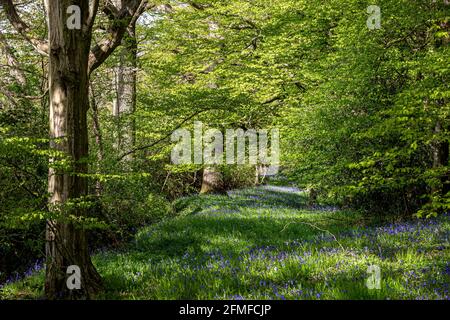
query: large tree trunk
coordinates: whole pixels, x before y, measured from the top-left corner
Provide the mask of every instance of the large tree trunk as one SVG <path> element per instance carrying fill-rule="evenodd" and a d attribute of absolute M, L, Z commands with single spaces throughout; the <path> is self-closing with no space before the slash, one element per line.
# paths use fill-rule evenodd
<path fill-rule="evenodd" d="M 121 6 L 112 10 L 107 3 L 103 9 L 111 19 L 107 35 L 91 49 L 92 29 L 99 7 L 99 1 L 81 0 L 44 0 L 49 34 L 48 41 L 34 37 L 32 30 L 20 17 L 12 0 L 0 0 L 8 20 L 18 33 L 39 53 L 49 57 L 50 134 L 50 146 L 56 153 L 50 161 L 48 182 L 49 200 L 49 211 L 53 214 L 46 227 L 46 276 L 45 289 L 48 299 L 63 298 L 89 298 L 101 288 L 101 279 L 91 262 L 84 227 L 69 220 L 73 217 L 82 217 L 84 213 L 82 207 L 76 205 L 76 201 L 85 197 L 88 193 L 88 185 L 85 175 L 88 171 L 87 159 L 88 155 L 87 111 L 89 106 L 88 87 L 89 75 L 104 62 L 120 43 L 128 26 L 134 24 L 141 13 L 149 7 L 147 0 L 121 0 Z M 66 279 L 69 266 L 77 266 L 76 270 L 80 269 L 81 288 L 71 291 L 68 287 Z M 69 17 L 72 21 L 69 27 Z"/>
<path fill-rule="evenodd" d="M 202 187 L 201 188 L 200 194 L 218 193 L 222 193 L 224 192 L 222 175 L 219 168 L 216 166 L 212 165 L 210 166 L 206 166 L 203 171 Z"/>
<path fill-rule="evenodd" d="M 89 105 L 89 89 L 88 62 L 91 39 L 91 30 L 69 30 L 66 26 L 66 10 L 74 2 L 69 0 L 48 1 L 50 54 L 49 75 L 50 111 L 50 128 L 51 148 L 59 151 L 68 157 L 70 163 L 69 168 L 55 168 L 51 165 L 49 171 L 49 182 L 48 186 L 50 209 L 64 218 L 69 215 L 82 216 L 84 211 L 79 208 L 66 208 L 69 200 L 82 198 L 88 194 L 88 186 L 86 178 L 79 175 L 88 173 L 87 159 L 88 151 L 87 112 Z M 82 228 L 69 221 L 58 219 L 47 222 L 46 239 L 46 251 L 47 261 L 45 291 L 48 299 L 89 298 L 101 288 L 101 279 L 90 260 L 85 232 Z M 69 290 L 66 283 L 67 277 L 67 268 L 72 265 L 77 265 L 81 271 L 81 290 Z M 82 21 L 86 21 L 89 11 L 88 6 L 90 1 L 78 1 L 81 11 Z M 55 164 L 55 159 L 51 159 L 51 164 Z"/>

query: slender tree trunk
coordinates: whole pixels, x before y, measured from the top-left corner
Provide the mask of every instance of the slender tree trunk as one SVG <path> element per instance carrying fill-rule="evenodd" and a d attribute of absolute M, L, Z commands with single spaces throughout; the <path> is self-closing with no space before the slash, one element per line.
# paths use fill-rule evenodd
<path fill-rule="evenodd" d="M 266 165 L 262 164 L 258 164 L 256 165 L 255 166 L 255 185 L 259 185 L 263 184 L 267 175 L 269 169 Z"/>
<path fill-rule="evenodd" d="M 51 211 L 65 218 L 69 215 L 82 216 L 84 211 L 79 208 L 67 208 L 67 204 L 70 200 L 82 198 L 88 194 L 88 186 L 86 178 L 80 175 L 88 172 L 87 160 L 88 150 L 87 112 L 89 105 L 89 89 L 88 62 L 91 39 L 91 31 L 69 30 L 66 26 L 66 10 L 74 2 L 69 0 L 61 0 L 48 2 L 50 58 L 49 71 L 50 119 L 50 130 L 51 148 L 64 154 L 69 159 L 69 168 L 60 169 L 52 166 L 57 159 L 52 159 L 50 164 L 48 189 L 50 196 L 49 202 Z M 65 220 L 57 219 L 47 222 L 46 239 L 46 251 L 47 261 L 45 291 L 48 299 L 70 299 L 89 298 L 101 288 L 101 279 L 90 260 L 85 232 L 83 228 Z M 81 290 L 69 290 L 66 283 L 67 277 L 67 267 L 77 265 L 81 271 Z M 83 21 L 87 20 L 89 1 L 78 1 Z"/>
<path fill-rule="evenodd" d="M 317 196 L 318 198 L 317 190 L 312 187 L 311 186 L 308 190 L 308 205 L 311 206 L 316 204 L 317 202 Z"/>
<path fill-rule="evenodd" d="M 449 141 L 438 141 L 433 143 L 432 147 L 433 163 L 433 168 L 448 167 L 449 161 Z M 441 192 L 443 196 L 450 191 L 449 173 L 448 171 L 441 176 L 442 188 Z M 441 122 L 437 122 L 435 128 L 435 133 L 440 134 L 444 129 Z"/>
<path fill-rule="evenodd" d="M 201 188 L 200 194 L 218 193 L 222 193 L 224 192 L 222 175 L 219 168 L 216 166 L 206 166 L 203 171 L 202 187 Z"/>
<path fill-rule="evenodd" d="M 255 186 L 258 186 L 260 183 L 260 167 L 259 165 L 255 165 Z"/>
<path fill-rule="evenodd" d="M 136 27 L 134 23 L 127 28 L 127 33 L 124 38 L 123 47 L 119 53 L 120 57 L 119 65 L 115 69 L 114 86 L 115 84 L 115 98 L 113 104 L 113 115 L 116 116 L 117 124 L 117 139 L 116 146 L 119 151 L 123 152 L 132 149 L 135 143 L 135 122 L 133 117 L 136 107 L 136 85 L 137 77 L 136 73 L 137 67 L 137 52 Z M 127 161 L 133 160 L 131 154 L 124 159 Z M 121 4 L 122 0 L 115 0 L 117 7 Z"/>
<path fill-rule="evenodd" d="M 100 125 L 98 110 L 97 102 L 94 91 L 91 85 L 91 104 L 92 110 L 93 128 L 93 132 L 95 137 L 95 141 L 97 146 L 97 173 L 100 173 L 101 168 L 101 164 L 104 159 L 104 154 L 103 137 Z M 95 183 L 95 192 L 96 196 L 100 196 L 103 191 L 103 187 L 101 182 L 98 178 Z"/>

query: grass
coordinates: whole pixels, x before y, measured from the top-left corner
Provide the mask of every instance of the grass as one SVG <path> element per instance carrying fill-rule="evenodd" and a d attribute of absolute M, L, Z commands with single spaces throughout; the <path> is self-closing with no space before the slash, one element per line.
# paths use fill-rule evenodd
<path fill-rule="evenodd" d="M 131 244 L 125 250 L 99 252 L 92 259 L 105 281 L 106 290 L 97 298 L 105 299 L 449 299 L 450 267 L 450 252 L 449 248 L 450 220 L 448 215 L 435 219 L 383 224 L 366 221 L 361 214 L 326 207 L 308 208 L 303 193 L 286 188 L 268 187 L 236 191 L 227 196 L 199 196 L 180 199 L 175 204 L 179 213 L 177 217 L 140 230 Z M 0 291 L 0 299 L 38 298 L 42 296 L 43 276 L 42 272 L 3 287 Z M 366 283 L 369 276 L 367 269 L 372 264 L 381 268 L 381 289 L 368 289 Z"/>

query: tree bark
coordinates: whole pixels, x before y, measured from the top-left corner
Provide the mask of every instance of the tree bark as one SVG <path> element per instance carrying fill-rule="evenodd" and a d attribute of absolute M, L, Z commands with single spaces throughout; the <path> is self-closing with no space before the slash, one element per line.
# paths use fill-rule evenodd
<path fill-rule="evenodd" d="M 68 201 L 82 198 L 88 194 L 88 184 L 86 178 L 80 175 L 88 173 L 88 167 L 87 162 L 88 148 L 87 112 L 89 105 L 89 87 L 88 62 L 91 39 L 91 31 L 69 30 L 66 26 L 66 11 L 73 1 L 67 0 L 48 1 L 50 58 L 49 67 L 50 123 L 50 130 L 51 148 L 60 152 L 68 158 L 70 164 L 69 168 L 59 169 L 54 167 L 56 159 L 52 159 L 49 171 L 48 189 L 50 196 L 49 202 L 51 211 L 59 215 L 59 219 L 52 220 L 47 222 L 46 238 L 46 256 L 47 262 L 45 288 L 45 292 L 48 299 L 70 299 L 89 298 L 101 288 L 101 279 L 90 259 L 85 231 L 82 227 L 62 218 L 67 218 L 69 214 L 82 217 L 85 213 L 79 208 L 67 208 Z M 81 271 L 81 290 L 70 290 L 66 284 L 67 276 L 67 268 L 72 265 L 77 265 Z M 82 17 L 82 21 L 86 21 L 89 10 L 89 1 L 79 1 Z"/>
<path fill-rule="evenodd" d="M 255 165 L 255 183 L 254 181 L 255 186 L 259 186 L 260 184 L 260 167 L 259 165 Z"/>
<path fill-rule="evenodd" d="M 116 116 L 117 124 L 117 141 L 116 146 L 119 151 L 125 152 L 133 149 L 135 142 L 135 122 L 132 116 L 135 112 L 136 106 L 137 56 L 137 51 L 136 28 L 135 21 L 128 26 L 126 35 L 124 36 L 123 47 L 119 53 L 119 63 L 115 70 L 114 84 L 115 90 L 115 98 L 113 104 L 113 115 Z M 116 7 L 122 6 L 123 0 L 114 0 Z M 123 159 L 127 161 L 131 161 L 133 157 L 131 153 Z"/>
<path fill-rule="evenodd" d="M 219 168 L 216 166 L 206 166 L 203 171 L 202 187 L 201 188 L 200 194 L 221 193 L 225 192 L 224 191 L 222 175 Z"/>
<path fill-rule="evenodd" d="M 91 102 L 90 104 L 92 108 L 93 131 L 95 138 L 95 142 L 97 146 L 97 160 L 96 169 L 97 173 L 101 173 L 101 165 L 104 159 L 104 151 L 103 138 L 102 131 L 100 125 L 97 101 L 94 90 L 91 84 Z M 103 190 L 103 186 L 100 180 L 98 178 L 95 183 L 95 192 L 96 196 L 101 196 Z"/>

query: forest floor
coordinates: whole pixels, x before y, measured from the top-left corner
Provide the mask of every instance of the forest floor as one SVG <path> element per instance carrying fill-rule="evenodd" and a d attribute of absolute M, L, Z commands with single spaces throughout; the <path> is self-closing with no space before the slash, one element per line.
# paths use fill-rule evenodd
<path fill-rule="evenodd" d="M 106 290 L 99 299 L 449 299 L 450 269 L 450 215 L 433 219 L 391 223 L 377 223 L 366 219 L 360 214 L 328 207 L 307 207 L 304 193 L 294 188 L 267 186 L 230 192 L 226 195 L 195 196 L 178 200 L 175 204 L 178 210 L 176 217 L 142 229 L 136 235 L 135 240 L 122 250 L 98 252 L 92 259 L 105 281 Z M 0 289 L 0 299 L 23 298 L 30 299 L 42 297 L 43 272 L 35 274 Z M 380 288 L 369 289 L 367 283 L 369 266 L 378 266 L 380 270 Z"/>

